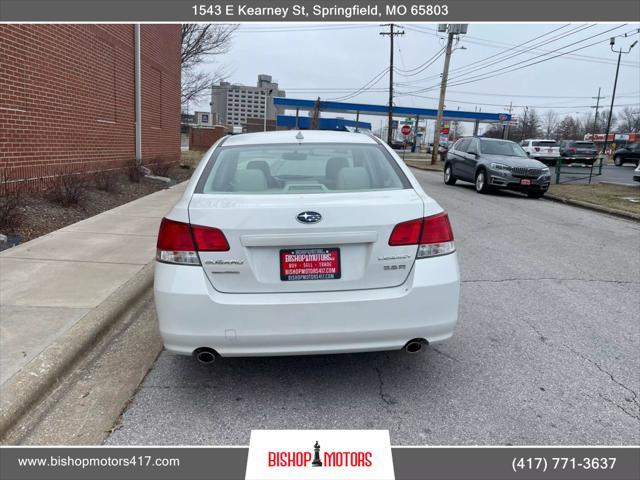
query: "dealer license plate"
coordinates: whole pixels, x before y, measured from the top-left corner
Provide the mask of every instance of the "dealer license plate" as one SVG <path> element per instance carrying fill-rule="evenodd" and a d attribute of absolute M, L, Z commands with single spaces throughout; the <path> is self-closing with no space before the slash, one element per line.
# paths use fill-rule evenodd
<path fill-rule="evenodd" d="M 340 248 L 312 248 L 310 249 L 286 249 L 280 250 L 280 274 L 282 281 L 317 280 L 341 279 L 340 258 Z"/>

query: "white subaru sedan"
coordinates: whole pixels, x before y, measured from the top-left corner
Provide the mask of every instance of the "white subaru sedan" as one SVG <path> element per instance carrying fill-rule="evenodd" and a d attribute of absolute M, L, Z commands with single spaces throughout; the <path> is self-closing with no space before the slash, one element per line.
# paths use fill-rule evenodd
<path fill-rule="evenodd" d="M 157 245 L 154 291 L 160 330 L 167 351 L 194 356 L 202 363 L 212 363 L 216 357 L 319 354 L 402 349 L 416 353 L 422 346 L 450 338 L 458 318 L 459 272 L 452 230 L 446 212 L 424 192 L 410 171 L 390 147 L 368 134 L 324 131 L 281 131 L 223 137 L 204 156 L 180 200 L 161 223 Z"/>

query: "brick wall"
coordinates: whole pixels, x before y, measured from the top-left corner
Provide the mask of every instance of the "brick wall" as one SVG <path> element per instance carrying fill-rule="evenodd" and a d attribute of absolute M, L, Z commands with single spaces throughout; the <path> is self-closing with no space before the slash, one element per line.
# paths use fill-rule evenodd
<path fill-rule="evenodd" d="M 227 128 L 220 126 L 210 128 L 204 128 L 190 127 L 189 132 L 189 150 L 207 150 L 219 139 L 227 133 Z"/>
<path fill-rule="evenodd" d="M 135 158 L 134 25 L 0 25 L 0 175 L 23 188 L 39 187 L 47 177 L 73 172 L 85 172 L 122 167 Z M 145 163 L 158 160 L 178 160 L 180 153 L 180 25 L 141 25 L 142 78 L 142 152 Z"/>

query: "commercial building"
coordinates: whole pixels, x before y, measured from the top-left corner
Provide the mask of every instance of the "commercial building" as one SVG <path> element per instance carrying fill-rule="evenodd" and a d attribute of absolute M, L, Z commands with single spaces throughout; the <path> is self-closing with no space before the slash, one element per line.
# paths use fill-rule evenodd
<path fill-rule="evenodd" d="M 264 119 L 266 114 L 266 119 L 275 122 L 277 115 L 285 112 L 282 108 L 274 106 L 273 97 L 285 97 L 285 91 L 279 89 L 278 83 L 273 81 L 270 75 L 260 74 L 256 86 L 248 86 L 223 82 L 212 87 L 211 104 L 211 111 L 213 115 L 213 124 L 241 127 L 245 125 L 248 119 Z"/>
<path fill-rule="evenodd" d="M 32 24 L 0 24 L 0 170 L 7 183 L 22 188 L 41 188 L 47 179 L 69 173 L 83 173 L 122 167 L 136 159 L 136 28 L 130 24 L 66 24 L 54 25 Z M 144 163 L 178 160 L 180 155 L 180 60 L 181 38 L 180 25 L 145 25 L 140 26 L 139 35 L 141 135 L 141 158 Z"/>

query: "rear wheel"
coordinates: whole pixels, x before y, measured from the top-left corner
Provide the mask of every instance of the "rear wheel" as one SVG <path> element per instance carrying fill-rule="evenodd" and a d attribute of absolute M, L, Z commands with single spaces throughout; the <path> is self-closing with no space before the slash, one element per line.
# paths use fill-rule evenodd
<path fill-rule="evenodd" d="M 527 192 L 527 196 L 532 199 L 537 199 L 541 198 L 544 194 L 546 192 L 540 191 L 529 191 L 531 192 Z"/>
<path fill-rule="evenodd" d="M 622 157 L 618 155 L 614 157 L 614 165 L 617 166 L 621 166 L 623 165 L 623 161 Z"/>
<path fill-rule="evenodd" d="M 446 164 L 444 168 L 444 183 L 448 185 L 453 185 L 457 182 L 457 177 L 454 176 L 452 172 L 452 168 L 450 164 Z"/>
<path fill-rule="evenodd" d="M 475 186 L 477 193 L 487 194 L 490 190 L 490 186 L 489 188 L 488 183 L 486 172 L 483 168 L 476 173 Z"/>

